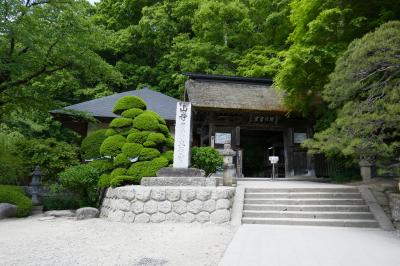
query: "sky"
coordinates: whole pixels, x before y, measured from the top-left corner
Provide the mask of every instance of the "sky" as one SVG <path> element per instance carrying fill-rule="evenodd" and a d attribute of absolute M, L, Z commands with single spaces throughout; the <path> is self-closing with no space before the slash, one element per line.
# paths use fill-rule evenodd
<path fill-rule="evenodd" d="M 94 3 L 96 3 L 100 1 L 101 0 L 88 0 L 89 2 L 93 4 Z"/>

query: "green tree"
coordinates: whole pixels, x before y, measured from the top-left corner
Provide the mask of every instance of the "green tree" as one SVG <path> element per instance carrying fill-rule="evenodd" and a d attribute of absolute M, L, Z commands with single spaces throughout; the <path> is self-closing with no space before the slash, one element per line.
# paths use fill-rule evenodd
<path fill-rule="evenodd" d="M 288 40 L 291 45 L 286 54 L 286 58 L 276 80 L 278 87 L 286 91 L 286 101 L 287 105 L 308 115 L 318 113 L 318 108 L 321 104 L 321 92 L 324 86 L 328 81 L 328 76 L 334 69 L 336 60 L 340 54 L 344 52 L 351 41 L 362 36 L 377 26 L 388 20 L 399 18 L 400 10 L 400 5 L 398 1 L 384 1 L 378 0 L 362 1 L 340 0 L 292 0 L 291 5 L 292 11 L 290 17 L 294 29 Z"/>
<path fill-rule="evenodd" d="M 28 107 L 32 110 L 32 105 L 44 108 L 59 106 L 63 103 L 76 101 L 79 97 L 76 96 L 78 90 L 96 86 L 101 83 L 108 84 L 117 84 L 122 82 L 120 74 L 114 70 L 112 66 L 106 63 L 96 52 L 106 47 L 109 43 L 106 32 L 100 27 L 94 25 L 90 17 L 91 7 L 86 1 L 62 0 L 51 0 L 47 1 L 37 0 L 9 0 L 3 2 L 0 7 L 1 26 L 0 27 L 0 110 L 2 115 L 18 107 L 21 108 Z"/>
<path fill-rule="evenodd" d="M 356 159 L 362 158 L 374 161 L 398 157 L 400 152 L 400 21 L 385 23 L 375 31 L 367 34 L 363 37 L 352 42 L 336 63 L 335 71 L 330 75 L 330 80 L 323 92 L 323 96 L 330 108 L 337 111 L 337 119 L 325 130 L 314 135 L 314 139 L 306 142 L 305 146 L 312 151 L 321 151 L 329 155 L 340 155 Z"/>

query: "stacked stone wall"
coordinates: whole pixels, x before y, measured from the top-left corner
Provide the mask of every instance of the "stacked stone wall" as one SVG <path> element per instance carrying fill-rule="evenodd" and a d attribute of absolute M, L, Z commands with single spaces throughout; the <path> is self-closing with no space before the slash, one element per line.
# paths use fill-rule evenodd
<path fill-rule="evenodd" d="M 101 212 L 100 217 L 104 217 L 114 221 L 118 221 L 132 223 L 150 223 L 173 222 L 190 223 L 194 222 L 219 224 L 226 223 L 230 221 L 233 199 L 235 192 L 235 188 L 229 187 L 157 187 L 135 186 L 123 186 L 125 187 L 109 188 L 107 191 L 101 207 Z"/>

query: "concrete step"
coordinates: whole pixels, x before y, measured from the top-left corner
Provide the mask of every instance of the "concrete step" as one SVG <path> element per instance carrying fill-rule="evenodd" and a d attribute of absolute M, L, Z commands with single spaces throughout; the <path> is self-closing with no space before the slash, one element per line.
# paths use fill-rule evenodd
<path fill-rule="evenodd" d="M 359 192 L 358 188 L 349 187 L 337 188 L 259 188 L 255 187 L 253 188 L 246 188 L 245 191 L 247 193 L 291 193 L 295 192 L 302 193 L 314 192 L 314 193 L 318 192 L 349 193 L 355 193 Z"/>
<path fill-rule="evenodd" d="M 244 210 L 274 211 L 318 211 L 322 212 L 337 211 L 342 212 L 346 211 L 353 212 L 368 212 L 369 210 L 368 205 L 286 205 L 264 204 L 244 204 Z"/>
<path fill-rule="evenodd" d="M 319 226 L 327 226 L 348 227 L 354 227 L 375 228 L 379 227 L 377 221 L 373 220 L 341 219 L 312 219 L 290 218 L 242 218 L 242 224 L 262 224 L 285 225 L 296 225 Z"/>
<path fill-rule="evenodd" d="M 363 205 L 365 204 L 363 199 L 251 199 L 245 198 L 244 203 L 245 204 L 257 204 L 290 205 Z"/>
<path fill-rule="evenodd" d="M 268 198 L 277 199 L 304 199 L 308 198 L 319 199 L 361 199 L 361 194 L 357 192 L 358 193 L 354 193 L 332 192 L 306 192 L 308 193 L 302 192 L 280 193 L 266 193 L 260 192 L 258 193 L 245 193 L 245 198 L 262 199 L 270 199 Z"/>
<path fill-rule="evenodd" d="M 368 212 L 318 212 L 296 211 L 243 211 L 243 218 L 294 218 L 317 219 L 348 219 L 355 220 L 353 219 L 362 220 L 370 220 L 374 219 L 372 213 Z"/>

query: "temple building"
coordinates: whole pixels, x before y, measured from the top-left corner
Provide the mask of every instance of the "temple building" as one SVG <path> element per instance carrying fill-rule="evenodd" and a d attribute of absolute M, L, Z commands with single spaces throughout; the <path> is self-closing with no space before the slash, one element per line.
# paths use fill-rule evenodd
<path fill-rule="evenodd" d="M 184 73 L 188 78 L 185 85 L 184 101 L 190 101 L 192 105 L 192 146 L 211 146 L 221 150 L 225 143 L 229 143 L 236 154 L 234 161 L 237 177 L 271 177 L 272 166 L 268 158 L 272 156 L 278 156 L 279 160 L 276 166 L 279 177 L 314 175 L 313 161 L 301 144 L 306 138 L 311 137 L 313 121 L 305 118 L 299 114 L 284 107 L 282 94 L 272 86 L 272 79 L 254 78 L 248 78 L 232 76 Z M 67 127 L 72 129 L 84 136 L 94 130 L 106 127 L 111 120 L 117 116 L 111 112 L 117 99 L 126 95 L 132 95 L 140 97 L 147 102 L 148 108 L 160 114 L 166 121 L 173 135 L 174 134 L 176 109 L 178 100 L 147 88 L 129 91 L 65 107 L 64 109 L 54 110 L 50 112 Z M 70 111 L 87 112 L 97 119 L 100 123 L 90 123 L 73 115 Z"/>
<path fill-rule="evenodd" d="M 313 122 L 284 107 L 282 95 L 272 86 L 272 80 L 268 79 L 235 77 L 231 76 L 184 73 L 189 77 L 185 85 L 185 94 L 186 100 L 192 102 L 193 122 L 192 126 L 193 146 L 212 146 L 218 149 L 222 149 L 225 143 L 230 143 L 232 148 L 236 153 L 234 160 L 237 176 L 254 177 L 271 177 L 272 165 L 268 160 L 269 156 L 279 156 L 277 167 L 279 176 L 314 175 L 311 158 L 301 146 L 302 142 L 312 135 L 312 128 Z"/>

